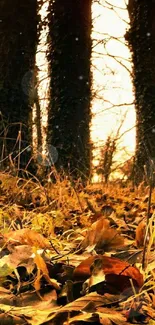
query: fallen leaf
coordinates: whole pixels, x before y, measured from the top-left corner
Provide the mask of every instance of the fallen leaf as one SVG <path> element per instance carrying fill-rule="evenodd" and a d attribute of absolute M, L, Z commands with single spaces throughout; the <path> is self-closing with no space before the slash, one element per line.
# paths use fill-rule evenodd
<path fill-rule="evenodd" d="M 131 287 L 130 279 L 132 280 L 134 285 L 136 288 L 140 288 L 143 284 L 143 277 L 142 275 L 137 268 L 132 266 L 127 262 L 121 260 L 117 258 L 105 256 L 103 255 L 95 255 L 97 256 L 92 256 L 88 258 L 84 261 L 79 264 L 75 269 L 73 273 L 74 279 L 77 280 L 87 279 L 91 277 L 92 275 L 92 269 L 95 262 L 95 264 L 99 261 L 98 265 L 100 266 L 99 273 L 101 277 L 100 281 L 101 280 L 104 280 L 103 275 L 104 274 L 105 276 L 106 284 L 110 286 L 112 286 L 121 292 Z"/>
<path fill-rule="evenodd" d="M 121 325 L 127 325 L 126 318 L 118 311 L 113 310 L 106 308 L 100 307 L 96 309 L 99 316 L 100 324 L 107 325 L 114 325 L 112 324 Z"/>
<path fill-rule="evenodd" d="M 40 290 L 40 280 L 42 277 L 43 276 L 49 284 L 53 286 L 54 288 L 58 290 L 60 289 L 60 285 L 55 279 L 51 279 L 49 276 L 49 273 L 45 262 L 43 258 L 36 252 L 35 254 L 34 261 L 34 262 L 37 266 L 37 275 L 34 284 L 35 289 L 38 291 Z"/>
<path fill-rule="evenodd" d="M 143 247 L 145 234 L 146 230 L 146 221 L 142 220 L 138 225 L 136 229 L 136 243 L 137 247 Z"/>
<path fill-rule="evenodd" d="M 92 249 L 96 249 L 97 250 L 102 249 L 105 251 L 109 251 L 118 248 L 123 247 L 124 243 L 124 238 L 120 235 L 116 229 L 110 227 L 110 222 L 111 221 L 107 220 L 104 216 L 97 221 L 93 223 L 91 227 L 87 230 L 84 240 L 81 243 L 81 247 L 84 249 L 91 247 Z"/>
<path fill-rule="evenodd" d="M 49 241 L 44 236 L 33 230 L 27 228 L 23 228 L 18 230 L 9 232 L 3 235 L 5 240 L 6 244 L 19 245 L 19 244 L 24 245 L 34 246 L 35 247 L 44 249 L 51 248 L 51 245 Z"/>

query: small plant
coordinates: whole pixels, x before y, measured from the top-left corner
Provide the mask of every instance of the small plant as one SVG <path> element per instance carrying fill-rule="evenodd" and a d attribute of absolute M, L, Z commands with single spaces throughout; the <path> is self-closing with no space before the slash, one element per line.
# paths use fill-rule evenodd
<path fill-rule="evenodd" d="M 133 180 L 134 164 L 134 156 L 133 156 L 128 159 L 122 164 L 121 165 L 119 168 L 120 171 L 122 175 L 122 180 L 132 181 Z"/>
<path fill-rule="evenodd" d="M 99 166 L 97 170 L 97 174 L 102 176 L 102 182 L 104 177 L 105 184 L 106 182 L 107 184 L 112 170 L 112 166 L 114 161 L 114 155 L 116 152 L 117 145 L 116 144 L 116 139 L 114 139 L 109 135 L 106 141 L 104 146 L 101 148 L 100 153 L 100 157 Z"/>

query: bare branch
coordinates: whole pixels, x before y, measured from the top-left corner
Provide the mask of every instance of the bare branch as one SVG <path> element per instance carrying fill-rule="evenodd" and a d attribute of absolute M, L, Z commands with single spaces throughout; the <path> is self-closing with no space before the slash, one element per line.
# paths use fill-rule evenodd
<path fill-rule="evenodd" d="M 100 114 L 106 111 L 110 110 L 114 108 L 119 108 L 125 106 L 130 106 L 134 105 L 134 101 L 133 103 L 126 103 L 116 104 L 112 104 L 111 106 L 99 111 L 96 113 L 94 114 L 96 115 Z M 105 102 L 110 102 L 107 100 L 102 100 Z"/>
<path fill-rule="evenodd" d="M 113 7 L 117 9 L 126 10 L 127 8 L 122 7 L 114 5 L 113 5 L 107 1 L 105 1 L 106 4 Z M 126 6 L 128 5 L 126 4 L 125 2 Z"/>
<path fill-rule="evenodd" d="M 106 52 L 106 56 L 107 55 L 112 58 L 123 67 L 125 68 L 131 77 L 132 77 L 132 73 L 128 67 L 122 62 L 117 58 L 117 56 L 110 54 L 105 48 Z M 105 55 L 104 53 L 103 55 Z"/>
<path fill-rule="evenodd" d="M 101 44 L 105 44 L 109 41 L 111 40 L 115 40 L 119 42 L 124 46 L 128 47 L 126 43 L 124 41 L 124 37 L 116 37 L 108 34 L 106 33 L 99 33 L 97 34 L 101 34 L 103 37 L 104 38 L 99 40 L 97 39 L 93 39 L 93 42 L 97 41 L 96 42 L 96 44 L 91 47 L 93 48 L 98 45 Z M 96 33 L 98 32 L 94 32 Z"/>
<path fill-rule="evenodd" d="M 114 55 L 114 57 L 117 57 L 115 58 L 123 60 L 129 63 L 131 62 L 131 59 L 129 59 L 119 56 Z M 99 57 L 104 55 L 105 57 L 105 55 L 108 56 L 110 55 L 106 53 L 102 53 L 94 51 L 93 53 L 97 53 L 95 54 L 99 55 Z M 96 56 L 96 58 L 97 58 L 97 57 Z"/>

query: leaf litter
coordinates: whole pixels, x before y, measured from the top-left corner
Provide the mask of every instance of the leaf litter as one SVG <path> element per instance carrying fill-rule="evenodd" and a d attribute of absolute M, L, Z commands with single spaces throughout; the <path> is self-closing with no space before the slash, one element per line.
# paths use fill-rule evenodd
<path fill-rule="evenodd" d="M 11 324 L 58 324 L 62 325 L 75 324 L 103 324 L 107 325 L 140 324 L 154 325 L 155 315 L 155 209 L 155 193 L 153 192 L 148 226 L 146 222 L 148 207 L 147 192 L 143 193 L 140 188 L 132 190 L 130 186 L 124 188 L 120 185 L 115 186 L 115 192 L 112 185 L 90 185 L 85 188 L 71 185 L 69 181 L 65 179 L 60 180 L 55 184 L 40 185 L 33 180 L 22 180 L 5 173 L 1 173 L 0 198 L 0 308 L 0 323 Z M 146 241 L 145 256 L 145 268 L 143 264 L 144 250 L 144 240 Z"/>

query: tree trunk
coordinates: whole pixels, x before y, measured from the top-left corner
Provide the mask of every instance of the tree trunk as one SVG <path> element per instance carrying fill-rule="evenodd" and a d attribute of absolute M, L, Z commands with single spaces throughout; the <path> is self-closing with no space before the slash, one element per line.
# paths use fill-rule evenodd
<path fill-rule="evenodd" d="M 24 1 L 16 0 L 0 0 L 0 37 L 1 41 L 0 50 L 0 103 L 1 119 L 0 123 L 1 133 L 0 138 L 2 154 L 8 154 L 12 153 L 12 158 L 19 154 L 19 151 L 23 150 L 31 144 L 31 118 L 32 108 L 34 101 L 34 95 L 35 91 L 34 86 L 35 57 L 38 38 L 37 26 L 38 20 L 38 7 L 37 0 L 28 0 Z M 21 155 L 22 168 L 27 164 L 27 159 L 28 151 L 24 151 Z M 0 158 L 5 158 L 4 156 Z"/>
<path fill-rule="evenodd" d="M 91 60 L 91 30 L 92 26 L 91 15 L 91 0 L 58 0 L 56 1 L 51 1 L 50 8 L 49 22 L 50 34 L 50 49 L 49 58 L 51 78 L 50 88 L 51 90 L 51 99 L 49 116 L 48 135 L 49 142 L 57 148 L 59 157 L 56 166 L 60 167 L 76 179 L 79 177 L 85 178 L 89 177 L 90 169 L 90 133 L 89 129 L 91 117 L 90 109 L 91 95 L 91 74 L 90 70 Z"/>
<path fill-rule="evenodd" d="M 130 24 L 130 28 L 126 35 L 126 38 L 129 44 L 132 55 L 133 69 L 133 80 L 135 95 L 135 99 L 137 124 L 136 143 L 135 166 L 135 180 L 136 184 L 140 183 L 144 178 L 145 170 L 149 178 L 151 171 L 151 162 L 155 160 L 155 0 L 129 0 L 128 11 L 129 9 Z"/>

